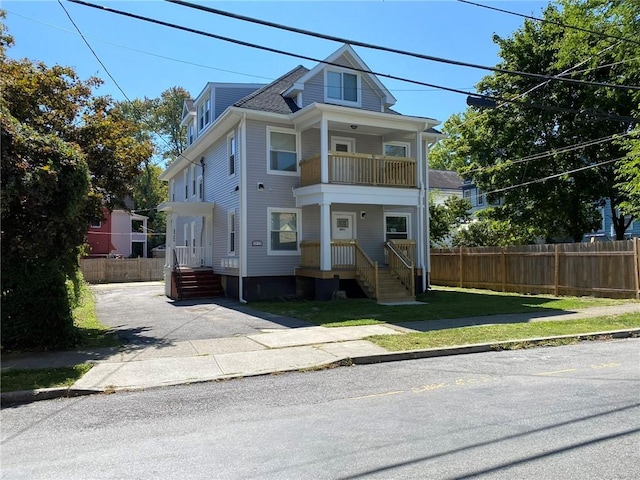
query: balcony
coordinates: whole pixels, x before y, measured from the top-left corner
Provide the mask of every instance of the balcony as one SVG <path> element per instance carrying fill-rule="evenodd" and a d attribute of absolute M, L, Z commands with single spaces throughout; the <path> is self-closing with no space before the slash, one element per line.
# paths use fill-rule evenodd
<path fill-rule="evenodd" d="M 417 188 L 417 165 L 414 158 L 396 157 L 368 154 L 336 152 L 328 152 L 328 183 L 335 184 L 390 187 L 403 188 Z M 317 155 L 306 159 L 300 162 L 301 176 L 301 183 L 302 187 L 321 183 L 321 156 Z"/>

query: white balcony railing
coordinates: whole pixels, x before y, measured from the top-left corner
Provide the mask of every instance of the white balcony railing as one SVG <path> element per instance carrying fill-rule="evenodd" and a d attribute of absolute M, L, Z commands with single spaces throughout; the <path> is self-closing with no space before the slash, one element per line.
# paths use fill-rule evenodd
<path fill-rule="evenodd" d="M 177 260 L 178 266 L 195 267 L 199 267 L 204 266 L 204 247 L 175 246 L 174 251 L 175 255 L 174 260 Z"/>

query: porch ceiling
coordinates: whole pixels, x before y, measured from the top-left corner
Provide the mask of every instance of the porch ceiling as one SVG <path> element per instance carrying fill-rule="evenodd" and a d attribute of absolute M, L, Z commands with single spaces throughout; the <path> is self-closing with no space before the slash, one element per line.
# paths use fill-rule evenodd
<path fill-rule="evenodd" d="M 163 211 L 167 213 L 173 213 L 182 216 L 203 216 L 212 215 L 215 203 L 211 202 L 171 202 L 167 201 L 162 203 L 157 207 L 158 211 Z"/>

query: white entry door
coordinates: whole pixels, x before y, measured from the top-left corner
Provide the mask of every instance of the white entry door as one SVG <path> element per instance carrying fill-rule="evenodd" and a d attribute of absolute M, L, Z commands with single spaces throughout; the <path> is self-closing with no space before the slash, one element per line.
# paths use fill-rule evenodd
<path fill-rule="evenodd" d="M 355 224 L 356 216 L 355 212 L 334 212 L 332 215 L 332 239 L 338 242 L 331 247 L 332 265 L 335 268 L 342 268 L 354 266 L 354 251 L 352 245 L 345 243 L 340 243 L 340 241 L 347 241 L 354 240 L 356 235 Z"/>

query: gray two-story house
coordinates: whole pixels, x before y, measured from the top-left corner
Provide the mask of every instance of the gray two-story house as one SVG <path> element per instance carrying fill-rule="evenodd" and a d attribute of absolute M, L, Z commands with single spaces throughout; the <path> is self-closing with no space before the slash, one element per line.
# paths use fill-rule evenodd
<path fill-rule="evenodd" d="M 310 70 L 300 65 L 268 85 L 209 83 L 196 99 L 185 102 L 182 122 L 188 133 L 188 149 L 162 173 L 161 179 L 169 182 L 169 199 L 158 207 L 167 213 L 167 294 L 179 298 L 180 275 L 190 268 L 213 270 L 221 278 L 225 296 L 248 300 L 296 296 L 328 300 L 339 290 L 384 301 L 409 301 L 428 285 L 428 174 L 427 159 L 430 146 L 442 136 L 434 128 L 440 122 L 427 117 L 404 116 L 390 109 L 396 100 L 349 45 L 345 45 Z"/>

